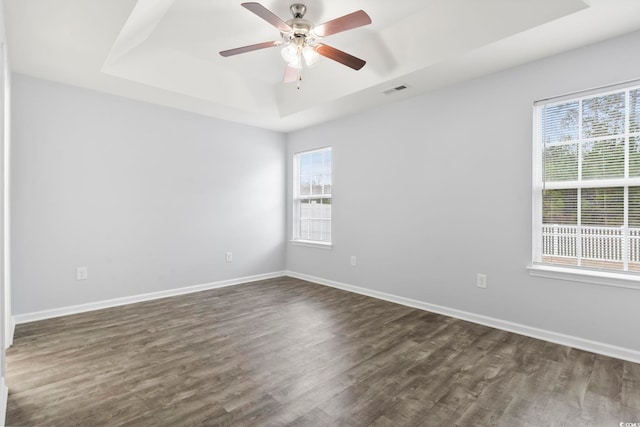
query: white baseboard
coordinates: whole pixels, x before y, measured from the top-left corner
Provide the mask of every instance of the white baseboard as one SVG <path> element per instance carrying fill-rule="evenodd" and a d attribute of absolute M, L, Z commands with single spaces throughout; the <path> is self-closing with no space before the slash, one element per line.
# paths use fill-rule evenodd
<path fill-rule="evenodd" d="M 192 293 L 207 290 L 231 286 L 261 280 L 285 276 L 284 271 L 269 273 L 243 277 L 179 288 L 107 300 L 34 312 L 16 315 L 12 316 L 12 325 L 25 323 L 57 317 L 124 305 Z"/>
<path fill-rule="evenodd" d="M 620 359 L 640 364 L 640 351 L 630 349 L 541 329 L 490 317 L 407 298 L 355 286 L 291 271 L 285 271 L 286 275 L 311 282 L 336 288 L 407 306 L 440 314 L 530 337 Z"/>
<path fill-rule="evenodd" d="M 4 377 L 0 377 L 0 426 L 5 426 L 6 414 L 8 398 L 8 388 L 6 385 Z"/>
<path fill-rule="evenodd" d="M 8 322 L 9 322 L 8 328 L 5 331 L 4 343 L 3 343 L 5 350 L 9 348 L 13 343 L 15 328 L 15 321 L 13 317 L 14 316 L 9 316 Z"/>
<path fill-rule="evenodd" d="M 13 344 L 15 331 L 16 324 L 15 320 L 13 316 L 11 316 L 10 319 L 10 325 L 9 336 L 6 338 L 5 349 L 7 349 Z"/>

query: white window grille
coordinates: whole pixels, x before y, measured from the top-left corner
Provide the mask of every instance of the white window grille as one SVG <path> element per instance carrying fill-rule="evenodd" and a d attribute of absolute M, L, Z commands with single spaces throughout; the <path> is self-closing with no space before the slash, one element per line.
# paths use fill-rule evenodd
<path fill-rule="evenodd" d="M 332 243 L 332 152 L 330 147 L 294 154 L 293 216 L 294 220 L 293 241 L 317 243 L 328 245 Z"/>

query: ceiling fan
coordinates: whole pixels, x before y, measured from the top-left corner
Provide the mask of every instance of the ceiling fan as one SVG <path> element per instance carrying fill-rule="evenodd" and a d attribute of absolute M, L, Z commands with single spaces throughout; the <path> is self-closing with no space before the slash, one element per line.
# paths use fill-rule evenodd
<path fill-rule="evenodd" d="M 315 64 L 321 55 L 356 70 L 360 70 L 367 62 L 319 41 L 324 37 L 366 25 L 371 24 L 371 19 L 365 11 L 359 10 L 316 26 L 304 18 L 307 7 L 302 4 L 292 4 L 290 8 L 293 18 L 285 22 L 258 2 L 246 2 L 241 5 L 280 30 L 281 40 L 265 42 L 232 49 L 219 52 L 221 56 L 226 57 L 248 52 L 282 45 L 281 54 L 287 64 L 284 77 L 284 83 L 297 81 L 300 88 L 301 74 L 303 62 L 308 66 Z"/>

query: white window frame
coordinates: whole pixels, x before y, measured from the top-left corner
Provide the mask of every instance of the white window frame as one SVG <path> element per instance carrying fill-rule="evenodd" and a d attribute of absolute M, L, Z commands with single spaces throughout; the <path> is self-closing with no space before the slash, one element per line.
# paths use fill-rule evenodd
<path fill-rule="evenodd" d="M 551 183 L 543 183 L 543 143 L 541 134 L 542 126 L 541 106 L 563 103 L 598 96 L 603 96 L 624 90 L 628 91 L 638 89 L 640 85 L 640 80 L 637 80 L 581 92 L 535 102 L 533 109 L 533 144 L 532 209 L 532 262 L 527 268 L 532 276 L 627 288 L 640 290 L 640 273 L 636 272 L 609 270 L 598 270 L 577 266 L 564 266 L 542 262 L 542 217 L 543 187 L 554 187 Z M 576 182 L 571 188 L 616 187 L 622 186 L 626 189 L 630 186 L 640 185 L 640 178 L 628 178 L 628 165 L 625 160 L 625 178 L 603 179 L 585 184 L 583 180 Z M 629 105 L 627 91 L 625 129 L 625 153 L 629 153 Z M 581 134 L 576 144 L 580 145 Z M 625 219 L 627 214 L 625 205 Z"/>
<path fill-rule="evenodd" d="M 333 182 L 333 151 L 331 146 L 322 147 L 294 153 L 293 158 L 293 217 L 292 243 L 298 245 L 331 249 L 333 245 L 332 240 L 314 240 L 301 236 L 301 229 L 300 206 L 302 201 L 307 200 L 318 200 L 327 199 L 332 202 Z M 318 152 L 325 152 L 327 151 L 331 152 L 331 162 L 332 166 L 331 175 L 331 194 L 313 195 L 300 195 L 300 160 L 301 156 Z M 332 216 L 327 220 L 331 225 L 331 230 L 333 231 L 332 223 L 333 219 Z"/>

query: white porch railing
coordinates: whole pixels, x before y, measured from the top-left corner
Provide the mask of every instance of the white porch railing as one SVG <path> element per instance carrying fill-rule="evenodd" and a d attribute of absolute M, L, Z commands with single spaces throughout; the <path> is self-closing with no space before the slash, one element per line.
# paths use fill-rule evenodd
<path fill-rule="evenodd" d="M 575 226 L 567 225 L 551 225 L 547 224 L 542 226 L 542 248 L 543 256 L 556 257 L 577 258 L 595 260 L 625 262 L 625 253 L 627 262 L 640 262 L 640 228 Z M 578 244 L 580 249 L 578 254 Z"/>

